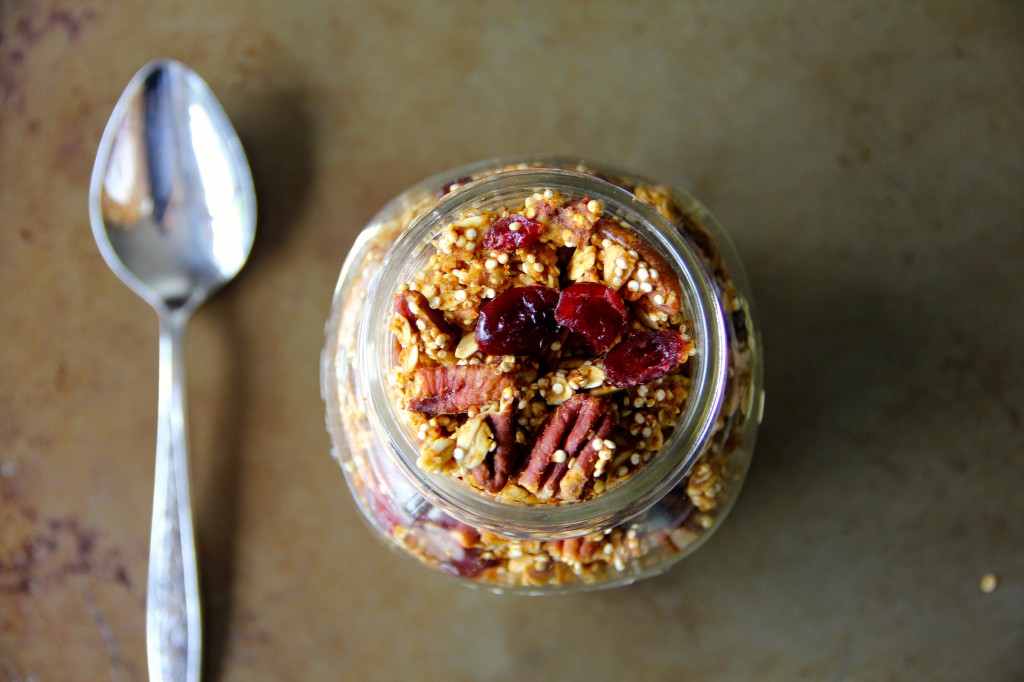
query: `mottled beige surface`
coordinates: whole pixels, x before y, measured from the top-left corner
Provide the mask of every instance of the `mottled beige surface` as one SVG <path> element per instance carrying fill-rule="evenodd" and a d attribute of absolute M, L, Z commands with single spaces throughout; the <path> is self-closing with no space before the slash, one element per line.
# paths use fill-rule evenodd
<path fill-rule="evenodd" d="M 157 331 L 155 315 L 108 271 L 93 243 L 85 205 L 93 154 L 112 106 L 133 72 L 155 55 L 182 58 L 206 76 L 237 125 L 254 167 L 261 214 L 257 242 L 248 269 L 195 317 L 187 348 L 196 504 L 206 603 L 209 680 L 657 680 L 1024 680 L 1024 376 L 1021 266 L 1024 253 L 1024 5 L 1014 0 L 828 3 L 803 0 L 653 3 L 364 2 L 32 2 L 11 0 L 0 9 L 0 680 L 145 680 L 144 595 L 155 430 Z M 337 270 L 360 227 L 390 197 L 430 172 L 492 155 L 536 151 L 577 153 L 629 166 L 693 189 L 734 235 L 758 296 L 768 351 L 766 421 L 748 485 L 727 525 L 705 548 L 664 577 L 614 592 L 545 599 L 501 598 L 459 587 L 388 554 L 364 529 L 327 448 L 317 377 L 322 328 Z M 999 589 L 985 595 L 978 582 L 990 570 L 1000 577 Z"/>

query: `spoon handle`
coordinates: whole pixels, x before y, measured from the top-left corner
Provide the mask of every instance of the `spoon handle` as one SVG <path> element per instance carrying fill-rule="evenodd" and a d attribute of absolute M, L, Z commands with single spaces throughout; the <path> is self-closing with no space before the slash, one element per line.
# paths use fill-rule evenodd
<path fill-rule="evenodd" d="M 189 490 L 188 453 L 186 420 L 183 339 L 189 311 L 179 309 L 160 313 L 159 389 L 157 443 L 154 503 L 150 549 L 146 617 L 149 672 L 151 682 L 200 682 L 201 629 L 198 579 Z"/>

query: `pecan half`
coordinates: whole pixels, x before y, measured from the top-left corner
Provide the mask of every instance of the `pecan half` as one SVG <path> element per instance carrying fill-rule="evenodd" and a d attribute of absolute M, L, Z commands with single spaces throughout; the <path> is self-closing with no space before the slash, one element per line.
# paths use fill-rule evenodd
<path fill-rule="evenodd" d="M 465 365 L 463 366 L 443 366 L 417 369 L 414 375 L 413 396 L 409 403 L 409 409 L 428 415 L 451 414 L 459 414 L 499 400 L 505 388 L 512 388 L 512 379 L 487 365 Z"/>
<path fill-rule="evenodd" d="M 596 469 L 603 453 L 606 460 L 609 456 L 609 449 L 602 443 L 614 432 L 615 422 L 611 415 L 605 415 L 594 430 L 593 437 L 588 440 L 585 446 L 559 482 L 559 491 L 561 499 L 572 501 L 581 499 L 586 491 L 591 487 L 596 476 Z M 601 442 L 601 447 L 595 444 Z"/>
<path fill-rule="evenodd" d="M 490 426 L 496 446 L 483 462 L 470 471 L 479 485 L 492 494 L 500 492 L 505 486 L 512 471 L 516 464 L 517 447 L 511 405 L 498 412 L 487 414 L 484 418 L 486 423 Z"/>
<path fill-rule="evenodd" d="M 449 350 L 458 340 L 461 336 L 460 332 L 446 321 L 441 311 L 431 308 L 425 296 L 418 291 L 408 290 L 397 294 L 393 298 L 395 311 L 407 320 L 423 340 L 426 348 Z"/>
<path fill-rule="evenodd" d="M 651 291 L 639 293 L 635 298 L 627 293 L 626 297 L 631 300 L 638 300 L 648 313 L 655 310 L 667 316 L 672 316 L 679 312 L 681 304 L 681 287 L 671 267 L 655 249 L 631 231 L 612 219 L 603 218 L 594 225 L 594 232 L 598 240 L 608 239 L 611 243 L 636 252 L 640 259 L 646 262 L 649 267 L 655 268 L 658 274 L 657 278 L 650 278 L 646 280 L 651 286 Z"/>
<path fill-rule="evenodd" d="M 574 485 L 565 490 L 559 485 L 568 471 L 578 469 L 587 476 L 592 472 L 598 458 L 598 452 L 594 447 L 594 439 L 602 439 L 611 433 L 614 423 L 609 413 L 611 408 L 602 400 L 583 394 L 577 394 L 560 405 L 538 428 L 524 468 L 518 479 L 519 484 L 542 499 L 548 499 L 558 494 L 564 499 L 578 499 L 583 491 L 583 485 Z"/>

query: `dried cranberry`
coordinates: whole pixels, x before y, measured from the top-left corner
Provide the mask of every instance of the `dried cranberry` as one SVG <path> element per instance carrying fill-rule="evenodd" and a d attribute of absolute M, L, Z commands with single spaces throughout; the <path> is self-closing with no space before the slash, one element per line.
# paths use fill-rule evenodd
<path fill-rule="evenodd" d="M 666 374 L 679 364 L 684 358 L 685 343 L 679 333 L 672 331 L 646 331 L 626 338 L 609 352 L 605 359 L 606 378 L 609 383 L 621 387 L 633 386 L 648 382 Z"/>
<path fill-rule="evenodd" d="M 660 519 L 659 525 L 670 531 L 683 526 L 693 515 L 696 509 L 686 492 L 687 483 L 689 479 L 685 479 L 682 483 L 674 488 L 660 500 L 651 510 L 653 519 Z"/>
<path fill-rule="evenodd" d="M 505 252 L 510 252 L 535 242 L 540 236 L 543 230 L 543 225 L 522 215 L 514 214 L 496 220 L 487 231 L 483 239 L 484 248 Z"/>
<path fill-rule="evenodd" d="M 553 342 L 558 330 L 554 312 L 559 296 L 557 290 L 536 285 L 508 289 L 482 307 L 474 334 L 479 348 L 489 355 L 538 355 Z"/>
<path fill-rule="evenodd" d="M 478 544 L 480 539 L 479 531 L 469 525 L 457 520 L 433 507 L 428 513 L 426 517 L 429 521 L 450 532 L 456 539 L 462 548 L 469 548 Z"/>
<path fill-rule="evenodd" d="M 441 187 L 438 194 L 443 197 L 458 187 L 458 188 L 470 182 L 473 179 L 469 177 L 461 177 Z"/>
<path fill-rule="evenodd" d="M 562 292 L 555 313 L 556 321 L 561 325 L 568 328 L 581 335 L 585 339 L 596 354 L 603 354 L 626 329 L 628 321 L 628 313 L 620 296 L 611 287 L 598 283 L 582 282 L 571 285 Z"/>
<path fill-rule="evenodd" d="M 748 335 L 746 314 L 744 310 L 740 309 L 732 313 L 733 331 L 737 341 L 742 344 L 748 343 Z"/>
<path fill-rule="evenodd" d="M 475 578 L 487 569 L 497 565 L 497 561 L 493 559 L 486 559 L 482 557 L 482 550 L 474 548 L 460 551 L 438 565 L 442 570 L 452 574 L 468 578 Z"/>
<path fill-rule="evenodd" d="M 387 497 L 377 489 L 371 486 L 366 489 L 367 495 L 368 510 L 375 521 L 385 530 L 390 533 L 396 527 L 402 523 Z"/>

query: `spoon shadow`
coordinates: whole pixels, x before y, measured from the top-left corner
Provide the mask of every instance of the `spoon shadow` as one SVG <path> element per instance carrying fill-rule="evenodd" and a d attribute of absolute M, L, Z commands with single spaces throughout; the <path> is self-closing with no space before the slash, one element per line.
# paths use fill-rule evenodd
<path fill-rule="evenodd" d="M 298 225 L 312 185 L 314 145 L 314 126 L 306 92 L 300 84 L 292 83 L 288 88 L 264 93 L 254 98 L 250 107 L 239 115 L 236 128 L 246 151 L 251 169 L 258 200 L 259 228 L 249 261 L 249 267 L 258 267 L 269 254 L 279 251 L 287 241 L 290 230 Z"/>
<path fill-rule="evenodd" d="M 249 281 L 255 281 L 269 254 L 283 248 L 292 229 L 297 226 L 307 198 L 312 176 L 313 131 L 306 100 L 300 88 L 264 92 L 250 99 L 234 119 L 250 165 L 256 191 L 259 219 L 254 243 L 246 268 L 238 280 L 210 302 L 208 313 L 217 320 L 218 343 L 228 347 L 220 355 L 229 360 L 223 376 L 226 386 L 224 404 L 217 407 L 223 415 L 216 425 L 210 478 L 205 486 L 206 494 L 200 502 L 199 529 L 202 557 L 201 565 L 204 595 L 204 674 L 209 680 L 222 678 L 232 647 L 232 623 L 236 621 L 235 576 L 241 483 L 246 462 L 244 435 L 248 428 L 246 417 L 254 408 L 252 374 L 246 369 L 254 364 L 244 323 L 245 316 L 242 293 Z"/>
<path fill-rule="evenodd" d="M 244 446 L 245 416 L 251 409 L 251 391 L 245 368 L 249 361 L 245 348 L 244 333 L 238 322 L 237 306 L 230 295 L 219 305 L 210 303 L 211 319 L 215 320 L 216 344 L 228 348 L 218 355 L 228 358 L 222 379 L 227 389 L 221 392 L 222 401 L 214 413 L 218 416 L 211 449 L 206 458 L 211 464 L 203 489 L 205 493 L 198 501 L 196 531 L 200 554 L 200 581 L 203 605 L 204 637 L 203 676 L 208 679 L 216 679 L 221 676 L 230 647 L 230 625 L 234 602 L 233 592 L 239 512 L 239 494 L 244 463 Z"/>

